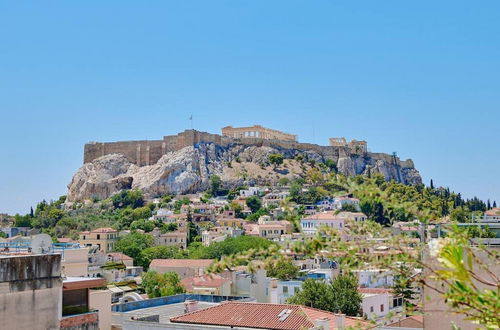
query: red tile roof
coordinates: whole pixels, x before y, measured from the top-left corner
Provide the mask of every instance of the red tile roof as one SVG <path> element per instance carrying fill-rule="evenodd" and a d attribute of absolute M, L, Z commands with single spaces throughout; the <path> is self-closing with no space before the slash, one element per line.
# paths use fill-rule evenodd
<path fill-rule="evenodd" d="M 386 293 L 390 294 L 394 293 L 392 289 L 384 288 L 363 288 L 359 287 L 358 290 L 358 292 L 368 294 L 382 294 Z"/>
<path fill-rule="evenodd" d="M 489 216 L 493 216 L 500 215 L 500 208 L 494 208 L 485 212 L 485 215 Z"/>
<path fill-rule="evenodd" d="M 150 264 L 150 267 L 171 267 L 175 268 L 190 267 L 207 267 L 215 260 L 211 259 L 153 259 Z"/>
<path fill-rule="evenodd" d="M 401 320 L 400 320 L 388 325 L 390 327 L 395 327 L 416 328 L 423 328 L 424 323 L 423 322 L 423 315 L 413 315 L 415 316 L 410 316 Z"/>
<path fill-rule="evenodd" d="M 125 260 L 132 260 L 134 259 L 122 253 L 118 252 L 110 252 L 106 254 L 108 255 L 106 256 L 110 256 L 114 259 Z"/>
<path fill-rule="evenodd" d="M 336 329 L 335 324 L 335 314 L 320 310 L 299 305 L 276 304 L 241 302 L 228 302 L 222 304 L 171 318 L 170 321 L 174 323 L 182 323 L 226 326 L 233 327 L 241 327 L 263 329 L 288 330 L 300 330 L 314 328 L 316 319 L 327 318 L 330 320 L 330 329 Z M 358 328 L 369 328 L 369 323 L 362 320 L 350 317 L 345 317 L 345 327 L 352 326 Z M 291 311 L 288 317 L 280 319 L 280 313 L 287 310 Z"/>
<path fill-rule="evenodd" d="M 217 288 L 221 287 L 225 283 L 230 281 L 230 280 L 219 275 L 213 274 L 214 275 L 209 275 L 190 277 L 183 279 L 181 282 L 189 293 L 192 291 L 194 287 Z"/>
<path fill-rule="evenodd" d="M 116 232 L 118 231 L 114 229 L 109 227 L 105 227 L 103 228 L 98 228 L 92 231 L 94 233 L 105 233 Z"/>
<path fill-rule="evenodd" d="M 340 218 L 333 212 L 320 212 L 322 213 L 317 213 L 304 218 L 306 220 L 337 220 L 342 221 L 345 219 Z"/>

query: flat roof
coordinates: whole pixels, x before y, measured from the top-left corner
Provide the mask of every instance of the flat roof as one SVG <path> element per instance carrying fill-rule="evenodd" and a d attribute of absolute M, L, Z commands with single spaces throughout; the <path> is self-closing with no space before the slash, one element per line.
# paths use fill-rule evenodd
<path fill-rule="evenodd" d="M 77 289 L 90 288 L 101 287 L 105 285 L 105 279 L 101 278 L 74 277 L 66 277 L 63 281 L 63 290 L 73 290 Z"/>
<path fill-rule="evenodd" d="M 171 323 L 170 320 L 171 317 L 178 316 L 185 314 L 185 306 L 184 302 L 180 302 L 182 303 L 177 303 L 146 308 L 139 309 L 127 312 L 119 313 L 124 317 L 123 320 L 130 319 L 130 317 L 135 317 L 133 318 L 156 315 L 160 316 L 159 323 Z M 219 305 L 219 303 L 203 302 L 198 302 L 198 310 L 200 310 Z"/>

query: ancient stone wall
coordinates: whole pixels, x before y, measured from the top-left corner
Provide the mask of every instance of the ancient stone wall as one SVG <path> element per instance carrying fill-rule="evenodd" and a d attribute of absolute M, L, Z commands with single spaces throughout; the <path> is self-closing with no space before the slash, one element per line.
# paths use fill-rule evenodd
<path fill-rule="evenodd" d="M 88 163 L 102 156 L 115 153 L 125 155 L 129 161 L 139 166 L 146 166 L 154 164 L 165 154 L 169 152 L 179 150 L 187 146 L 191 146 L 203 142 L 211 142 L 221 144 L 221 135 L 213 134 L 191 130 L 187 130 L 176 135 L 168 136 L 164 136 L 163 140 L 148 140 L 134 141 L 112 142 L 100 143 L 102 142 L 92 142 L 85 145 L 84 150 L 84 163 Z"/>

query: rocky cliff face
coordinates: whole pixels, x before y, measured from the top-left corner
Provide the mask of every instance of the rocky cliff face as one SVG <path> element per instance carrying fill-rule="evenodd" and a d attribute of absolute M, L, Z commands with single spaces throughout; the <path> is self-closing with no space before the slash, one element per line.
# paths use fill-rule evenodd
<path fill-rule="evenodd" d="M 317 151 L 307 150 L 287 149 L 280 147 L 233 144 L 228 146 L 222 146 L 211 143 L 204 143 L 165 154 L 153 165 L 140 167 L 133 164 L 123 155 L 119 154 L 106 155 L 84 165 L 77 171 L 68 187 L 67 202 L 80 201 L 94 197 L 104 199 L 124 189 L 140 189 L 150 198 L 168 193 L 181 194 L 198 192 L 208 188 L 210 175 L 216 174 L 221 177 L 225 185 L 229 187 L 245 184 L 275 184 L 281 177 L 295 178 L 307 172 L 309 165 L 295 161 L 294 157 L 300 154 L 320 162 L 330 158 L 336 162 L 339 172 L 351 176 L 359 174 L 380 173 L 388 180 L 393 180 L 407 184 L 421 184 L 421 177 L 411 160 L 401 161 L 397 158 L 384 154 L 369 153 L 364 155 L 352 155 L 344 148 L 321 147 Z M 268 156 L 273 153 L 281 153 L 287 158 L 282 166 L 276 169 L 267 164 Z"/>

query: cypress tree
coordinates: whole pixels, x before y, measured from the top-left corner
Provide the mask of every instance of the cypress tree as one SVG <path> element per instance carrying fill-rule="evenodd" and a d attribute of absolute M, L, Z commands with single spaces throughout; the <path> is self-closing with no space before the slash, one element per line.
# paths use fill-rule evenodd
<path fill-rule="evenodd" d="M 433 189 L 434 189 L 434 185 L 433 180 L 432 178 L 430 181 L 430 188 Z"/>
<path fill-rule="evenodd" d="M 496 201 L 494 201 L 493 204 L 493 208 L 496 208 L 497 206 Z"/>

